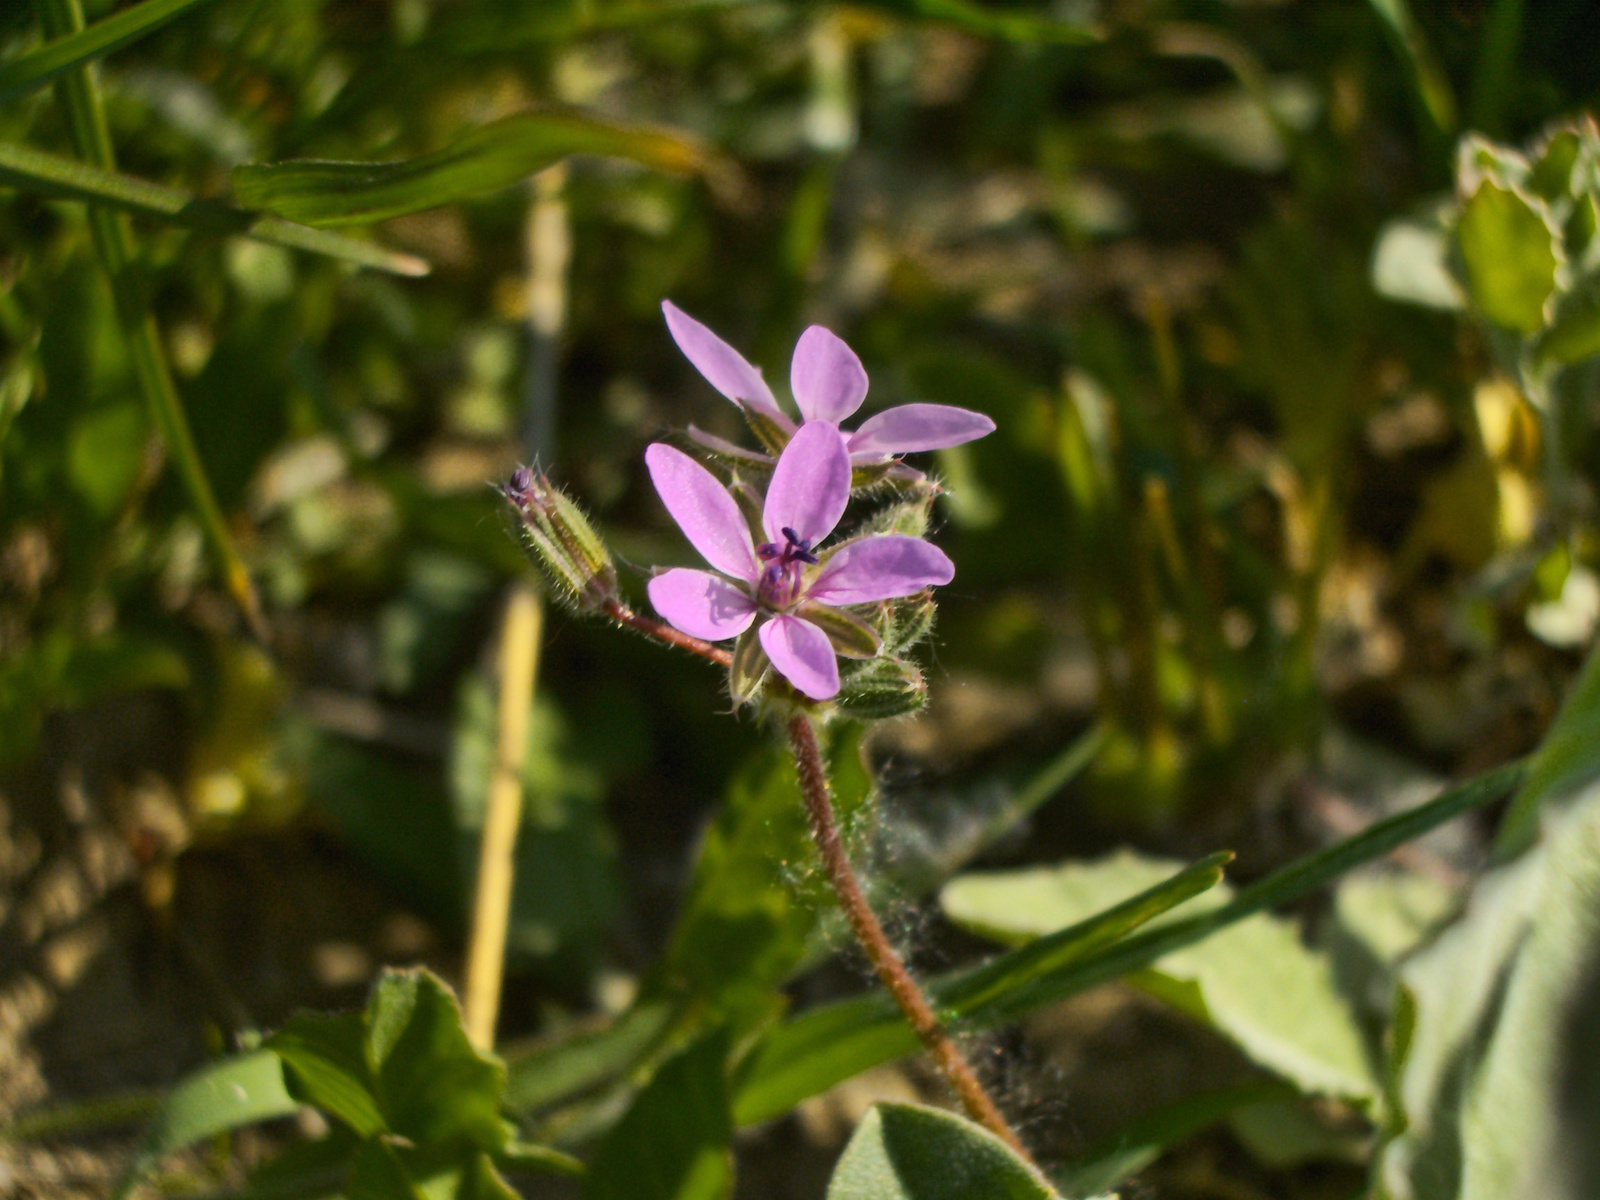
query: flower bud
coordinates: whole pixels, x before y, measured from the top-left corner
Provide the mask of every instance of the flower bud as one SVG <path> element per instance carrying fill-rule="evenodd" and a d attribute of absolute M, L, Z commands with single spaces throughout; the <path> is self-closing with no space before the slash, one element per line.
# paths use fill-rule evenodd
<path fill-rule="evenodd" d="M 886 612 L 881 631 L 885 653 L 894 656 L 904 653 L 925 639 L 931 634 L 938 607 L 930 589 L 912 596 L 885 602 Z"/>
<path fill-rule="evenodd" d="M 868 661 L 860 669 L 845 674 L 841 680 L 841 689 L 834 701 L 843 714 L 862 720 L 886 719 L 915 713 L 926 705 L 927 685 L 920 669 L 910 663 L 893 659 L 881 658 Z"/>
<path fill-rule="evenodd" d="M 555 596 L 579 610 L 596 610 L 617 595 L 617 577 L 610 553 L 582 511 L 543 475 L 536 475 L 526 467 L 518 467 L 501 491 L 521 519 L 525 548 Z"/>

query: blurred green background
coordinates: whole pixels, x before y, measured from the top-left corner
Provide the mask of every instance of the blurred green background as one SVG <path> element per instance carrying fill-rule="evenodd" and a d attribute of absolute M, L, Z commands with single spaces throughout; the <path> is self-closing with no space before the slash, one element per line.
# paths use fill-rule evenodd
<path fill-rule="evenodd" d="M 1515 147 L 1593 106 L 1600 87 L 1600 9 L 1585 0 L 1462 0 L 1408 10 L 1405 0 L 1077 0 L 1003 5 L 951 0 L 815 3 L 211 0 L 105 59 L 96 86 L 120 174 L 178 190 L 182 216 L 133 216 L 116 296 L 86 206 L 33 159 L 0 160 L 0 782 L 15 846 L 35 837 L 37 863 L 98 821 L 142 887 L 120 931 L 178 948 L 175 996 L 224 1028 L 279 1021 L 296 1002 L 349 1002 L 366 975 L 334 954 L 306 980 L 263 983 L 245 945 L 231 966 L 205 947 L 209 928 L 274 945 L 274 912 L 323 900 L 353 924 L 326 944 L 450 963 L 460 940 L 494 735 L 493 652 L 506 586 L 529 573 L 491 485 L 534 457 L 590 511 L 627 564 L 688 561 L 640 466 L 645 444 L 689 423 L 739 439 L 739 417 L 676 352 L 658 311 L 668 297 L 738 346 L 782 392 L 794 338 L 819 321 L 852 343 L 873 380 L 866 408 L 929 400 L 988 412 L 999 431 L 925 463 L 947 483 L 937 538 L 958 565 L 936 633 L 927 716 L 875 732 L 891 877 L 912 891 L 977 849 L 972 814 L 1098 719 L 1107 739 L 1074 790 L 989 852 L 994 863 L 1052 859 L 1128 840 L 1167 854 L 1236 845 L 1249 874 L 1326 835 L 1329 772 L 1473 773 L 1530 749 L 1546 725 L 1598 620 L 1593 370 L 1535 377 L 1500 312 L 1439 282 L 1441 263 L 1383 238 L 1402 220 L 1436 232 L 1459 184 L 1457 139 L 1469 130 Z M 664 940 L 695 833 L 767 742 L 705 665 L 554 611 L 544 633 L 503 1033 L 520 1034 L 618 1003 Z M 0 10 L 0 144 L 84 158 L 82 114 L 18 73 L 64 6 Z M 475 146 L 361 195 L 300 186 L 285 159 L 393 161 Z M 146 351 L 165 362 L 206 483 L 186 475 L 151 385 Z M 349 238 L 334 247 L 236 235 L 263 209 Z M 227 579 L 234 553 L 260 595 L 257 633 Z M 365 906 L 418 918 L 387 942 L 357 921 Z M 1577 271 L 1588 236 L 1551 260 Z M 115 1063 L 76 1086 L 117 1083 Z M 133 1081 L 165 1072 L 129 1057 Z"/>

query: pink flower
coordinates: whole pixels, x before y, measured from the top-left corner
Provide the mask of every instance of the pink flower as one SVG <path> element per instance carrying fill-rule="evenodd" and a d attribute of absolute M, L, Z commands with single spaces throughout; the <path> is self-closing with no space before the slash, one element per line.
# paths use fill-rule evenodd
<path fill-rule="evenodd" d="M 954 446 L 985 436 L 996 428 L 988 416 L 954 406 L 914 403 L 889 408 L 868 418 L 856 430 L 845 434 L 848 457 L 854 463 L 876 462 L 895 455 Z M 842 339 L 820 325 L 807 327 L 796 345 L 791 365 L 791 389 L 804 422 L 837 424 L 858 410 L 868 391 L 868 377 L 858 357 Z M 666 300 L 661 305 L 670 331 L 679 348 L 713 387 L 735 403 L 757 409 L 775 422 L 784 433 L 792 436 L 795 423 L 782 411 L 760 372 L 712 331 Z"/>
<path fill-rule="evenodd" d="M 870 630 L 839 608 L 901 597 L 951 581 L 955 568 L 942 551 L 919 537 L 879 534 L 844 543 L 821 564 L 813 550 L 837 525 L 849 499 L 851 467 L 844 437 L 830 421 L 804 423 L 779 456 L 764 500 L 763 525 L 767 541 L 757 546 L 735 499 L 713 474 L 683 452 L 660 442 L 649 446 L 644 458 L 664 505 L 695 548 L 718 573 L 682 568 L 667 570 L 649 581 L 648 593 L 657 613 L 679 630 L 713 642 L 738 636 L 758 620 L 757 637 L 770 662 L 799 692 L 818 701 L 833 697 L 840 689 L 836 644 L 827 631 Z"/>

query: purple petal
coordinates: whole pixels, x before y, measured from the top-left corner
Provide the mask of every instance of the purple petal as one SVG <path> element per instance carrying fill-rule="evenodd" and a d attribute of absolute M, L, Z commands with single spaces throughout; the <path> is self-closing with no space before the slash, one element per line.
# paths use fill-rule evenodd
<path fill-rule="evenodd" d="M 824 327 L 813 325 L 804 331 L 796 345 L 791 366 L 791 385 L 796 402 L 804 419 L 837 422 L 855 412 L 862 402 L 868 390 L 868 377 L 859 359 L 846 343 Z"/>
<path fill-rule="evenodd" d="M 754 581 L 759 572 L 749 527 L 732 496 L 712 474 L 686 454 L 666 444 L 654 443 L 647 448 L 645 458 L 653 483 L 667 509 L 691 543 L 712 566 L 737 578 Z"/>
<path fill-rule="evenodd" d="M 749 403 L 783 417 L 775 399 L 759 370 L 706 326 L 689 316 L 669 301 L 662 301 L 662 309 L 672 337 L 682 352 L 712 386 L 727 398 L 737 403 Z"/>
<path fill-rule="evenodd" d="M 852 605 L 911 595 L 927 586 L 947 584 L 953 577 L 954 568 L 947 556 L 934 545 L 922 539 L 905 535 L 881 535 L 844 545 L 829 559 L 806 592 L 806 599 L 830 605 Z"/>
<path fill-rule="evenodd" d="M 995 423 L 985 415 L 953 406 L 913 403 L 887 409 L 869 418 L 848 437 L 848 448 L 853 458 L 878 457 L 950 447 L 983 437 L 995 429 Z"/>
<path fill-rule="evenodd" d="M 758 637 L 774 667 L 799 691 L 812 699 L 823 700 L 836 695 L 840 686 L 837 661 L 831 645 L 823 631 L 813 624 L 795 616 L 786 614 L 775 617 L 758 628 Z"/>
<path fill-rule="evenodd" d="M 653 608 L 670 624 L 683 632 L 711 641 L 716 641 L 734 637 L 743 632 L 755 617 L 756 605 L 744 590 L 723 577 L 699 570 L 676 568 L 653 577 L 646 586 Z"/>
<path fill-rule="evenodd" d="M 803 424 L 778 457 L 764 502 L 763 523 L 770 541 L 784 543 L 786 526 L 813 548 L 832 531 L 845 510 L 850 492 L 851 466 L 842 433 L 829 422 L 814 421 Z"/>

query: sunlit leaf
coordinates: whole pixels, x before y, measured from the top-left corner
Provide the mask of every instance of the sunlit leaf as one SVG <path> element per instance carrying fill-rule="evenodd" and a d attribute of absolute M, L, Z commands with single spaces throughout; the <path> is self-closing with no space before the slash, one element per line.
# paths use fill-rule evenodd
<path fill-rule="evenodd" d="M 1507 1196 L 1537 1196 L 1573 1200 L 1592 1196 L 1599 1180 L 1593 1155 L 1584 1151 L 1596 1115 L 1576 1080 L 1591 1081 L 1600 1064 L 1589 1029 L 1599 969 L 1594 932 L 1600 925 L 1600 792 L 1591 784 L 1570 807 L 1544 809 L 1545 836 L 1530 851 L 1481 878 L 1461 919 L 1403 965 L 1399 974 L 1417 1014 L 1413 1031 L 1399 1046 L 1397 1095 L 1404 1112 L 1397 1135 L 1383 1150 L 1379 1165 L 1385 1200 L 1486 1200 Z"/>
<path fill-rule="evenodd" d="M 1474 306 L 1490 320 L 1526 335 L 1536 332 L 1544 324 L 1544 305 L 1556 286 L 1556 271 L 1561 259 L 1560 241 L 1541 202 L 1487 178 L 1462 205 L 1455 233 L 1466 272 L 1468 293 Z"/>
<path fill-rule="evenodd" d="M 1461 287 L 1448 268 L 1449 241 L 1445 232 L 1434 225 L 1406 218 L 1389 221 L 1380 232 L 1374 249 L 1371 270 L 1373 287 L 1388 298 L 1445 310 L 1459 310 L 1465 302 Z"/>
<path fill-rule="evenodd" d="M 1354 1013 L 1335 985 L 1328 958 L 1305 947 L 1292 923 L 1258 913 L 1198 943 L 1167 955 L 1133 979 L 1137 983 L 1214 1026 L 1254 1060 L 1308 1090 L 1370 1101 L 1377 1092 Z M 967 876 L 952 882 L 940 897 L 946 912 L 959 924 L 1006 943 L 1021 944 L 1082 922 L 1171 876 L 1180 864 L 1146 858 L 1126 851 L 1096 861 Z M 1224 906 L 1231 892 L 1224 884 L 1161 916 L 1163 922 Z"/>
<path fill-rule="evenodd" d="M 267 1044 L 283 1058 L 294 1080 L 296 1096 L 345 1122 L 359 1135 L 395 1134 L 420 1145 L 462 1139 L 491 1152 L 503 1147 L 507 1136 L 498 1114 L 505 1079 L 503 1065 L 469 1045 L 455 999 L 433 975 L 422 970 L 384 972 L 364 1012 L 328 1016 L 298 1015 Z"/>

